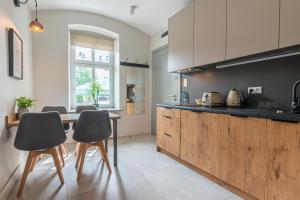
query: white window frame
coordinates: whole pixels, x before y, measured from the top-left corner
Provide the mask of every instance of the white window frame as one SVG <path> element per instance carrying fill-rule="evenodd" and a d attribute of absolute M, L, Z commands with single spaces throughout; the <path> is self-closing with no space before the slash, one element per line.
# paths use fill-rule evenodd
<path fill-rule="evenodd" d="M 76 60 L 75 57 L 75 48 L 81 46 L 72 45 L 71 48 L 71 57 L 70 62 L 71 60 L 70 71 L 70 105 L 71 109 L 75 109 L 77 105 L 86 105 L 84 104 L 76 104 L 76 96 L 75 89 L 76 91 L 75 78 L 75 67 L 78 66 L 83 67 L 87 67 L 92 69 L 92 79 L 95 80 L 95 69 L 109 69 L 110 77 L 110 104 L 99 104 L 99 108 L 114 108 L 114 55 L 112 51 L 110 54 L 110 63 L 96 62 L 94 61 L 95 57 L 95 50 L 102 50 L 100 49 L 95 49 L 91 48 L 92 52 L 92 61 Z"/>

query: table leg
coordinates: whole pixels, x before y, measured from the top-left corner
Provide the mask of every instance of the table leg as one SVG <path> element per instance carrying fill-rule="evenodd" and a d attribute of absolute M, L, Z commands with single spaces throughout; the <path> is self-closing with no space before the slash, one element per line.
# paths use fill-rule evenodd
<path fill-rule="evenodd" d="M 117 119 L 114 119 L 113 122 L 113 138 L 114 154 L 114 166 L 117 166 Z"/>

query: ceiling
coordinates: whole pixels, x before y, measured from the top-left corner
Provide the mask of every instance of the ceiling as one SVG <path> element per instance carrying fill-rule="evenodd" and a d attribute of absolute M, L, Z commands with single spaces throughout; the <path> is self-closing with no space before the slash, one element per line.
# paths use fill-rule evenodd
<path fill-rule="evenodd" d="M 151 35 L 157 32 L 161 29 L 167 26 L 168 18 L 184 7 L 193 0 L 38 0 L 38 9 L 54 9 L 77 10 L 84 11 L 102 15 L 110 17 L 118 20 L 128 24 L 150 35 Z M 130 6 L 137 5 L 138 7 L 135 12 L 134 16 L 130 16 Z"/>

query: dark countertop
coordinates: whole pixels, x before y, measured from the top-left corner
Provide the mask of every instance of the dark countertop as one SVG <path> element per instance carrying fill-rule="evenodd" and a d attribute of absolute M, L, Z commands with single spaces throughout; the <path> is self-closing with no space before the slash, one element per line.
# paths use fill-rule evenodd
<path fill-rule="evenodd" d="M 197 112 L 205 112 L 212 113 L 227 114 L 236 116 L 247 117 L 251 117 L 269 119 L 281 121 L 292 122 L 300 122 L 300 114 L 294 114 L 289 111 L 283 111 L 283 113 L 277 113 L 277 110 L 258 109 L 244 108 L 238 108 L 216 107 L 203 107 L 195 105 L 184 105 L 164 104 L 157 104 L 158 107 L 172 108 L 184 110 L 189 110 Z"/>

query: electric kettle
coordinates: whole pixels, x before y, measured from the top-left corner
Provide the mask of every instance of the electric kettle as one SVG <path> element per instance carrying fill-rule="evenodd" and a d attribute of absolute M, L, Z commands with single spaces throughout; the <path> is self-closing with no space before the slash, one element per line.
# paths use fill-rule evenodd
<path fill-rule="evenodd" d="M 236 89 L 231 89 L 229 93 L 226 101 L 226 105 L 229 107 L 241 107 L 244 100 L 243 93 L 239 91 Z"/>

